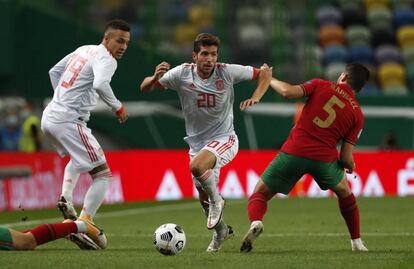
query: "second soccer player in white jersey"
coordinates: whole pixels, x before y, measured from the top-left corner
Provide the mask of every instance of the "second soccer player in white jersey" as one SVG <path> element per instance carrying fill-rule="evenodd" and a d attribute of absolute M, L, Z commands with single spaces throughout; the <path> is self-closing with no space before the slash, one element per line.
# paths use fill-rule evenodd
<path fill-rule="evenodd" d="M 234 235 L 233 228 L 225 224 L 222 217 L 225 201 L 220 195 L 217 186 L 219 178 L 220 168 L 226 165 L 234 158 L 238 151 L 238 139 L 233 126 L 233 112 L 234 92 L 233 85 L 239 82 L 258 78 L 258 85 L 251 98 L 242 102 L 239 106 L 243 109 L 259 102 L 269 86 L 271 77 L 271 68 L 264 64 L 260 69 L 247 66 L 217 63 L 218 53 L 220 42 L 216 36 L 204 33 L 198 35 L 194 42 L 194 49 L 192 56 L 194 63 L 180 65 L 170 70 L 170 65 L 164 61 L 156 67 L 154 75 L 144 79 L 141 85 L 141 91 L 146 92 L 156 88 L 162 89 L 169 88 L 177 91 L 185 118 L 186 136 L 184 140 L 189 144 L 190 168 L 196 188 L 199 193 L 199 199 L 207 218 L 207 229 L 214 229 L 213 238 L 207 249 L 207 252 L 215 252 L 219 250 L 223 242 Z"/>
<path fill-rule="evenodd" d="M 78 216 L 72 204 L 73 191 L 81 172 L 89 172 L 93 181 L 85 197 L 82 211 L 79 218 L 91 222 L 102 202 L 110 184 L 112 176 L 102 149 L 86 124 L 89 119 L 91 110 L 96 106 L 98 96 L 113 110 L 120 123 L 126 122 L 128 115 L 122 104 L 115 96 L 110 85 L 111 79 L 117 67 L 117 60 L 121 58 L 127 49 L 130 38 L 130 27 L 124 20 L 112 20 L 106 25 L 103 39 L 101 45 L 88 45 L 80 47 L 60 60 L 49 72 L 54 94 L 52 101 L 48 104 L 43 113 L 41 124 L 42 130 L 54 145 L 61 156 L 69 154 L 70 160 L 65 168 L 61 197 L 57 205 L 63 214 L 64 218 L 76 220 Z M 77 234 L 73 234 L 73 241 L 82 248 L 82 237 L 76 238 Z"/>

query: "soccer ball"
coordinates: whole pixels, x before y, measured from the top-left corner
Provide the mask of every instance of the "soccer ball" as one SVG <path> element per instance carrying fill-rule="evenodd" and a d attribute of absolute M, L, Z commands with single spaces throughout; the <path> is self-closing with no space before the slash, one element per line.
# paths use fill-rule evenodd
<path fill-rule="evenodd" d="M 179 226 L 171 223 L 167 223 L 162 225 L 155 230 L 153 237 L 153 242 L 156 248 L 161 254 L 166 255 L 173 255 L 177 254 L 183 250 L 185 246 L 186 242 L 186 237 L 183 229 Z"/>

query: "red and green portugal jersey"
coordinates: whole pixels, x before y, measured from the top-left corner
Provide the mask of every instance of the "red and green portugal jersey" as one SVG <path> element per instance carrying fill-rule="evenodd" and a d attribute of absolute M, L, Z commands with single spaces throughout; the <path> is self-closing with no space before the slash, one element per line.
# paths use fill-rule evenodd
<path fill-rule="evenodd" d="M 355 145 L 362 131 L 364 122 L 363 115 L 358 102 L 356 101 L 354 91 L 346 84 L 339 84 L 319 79 L 313 79 L 301 85 L 305 95 L 308 98 L 298 122 L 291 131 L 287 140 L 282 147 L 282 151 L 289 154 L 314 160 L 320 161 L 331 162 L 336 160 L 338 155 L 336 147 L 338 142 L 342 140 Z"/>

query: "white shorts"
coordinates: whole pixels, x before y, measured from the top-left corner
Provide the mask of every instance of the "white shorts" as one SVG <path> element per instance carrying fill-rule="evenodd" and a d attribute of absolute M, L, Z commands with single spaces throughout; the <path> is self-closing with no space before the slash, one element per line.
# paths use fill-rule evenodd
<path fill-rule="evenodd" d="M 220 169 L 226 165 L 235 157 L 238 152 L 239 144 L 238 138 L 236 134 L 232 132 L 232 134 L 217 138 L 211 141 L 204 146 L 201 150 L 207 150 L 214 154 L 216 158 L 216 163 L 212 170 L 213 170 L 213 174 L 215 178 L 216 184 L 217 185 L 219 181 Z M 192 176 L 193 182 L 197 188 L 202 188 L 199 182 L 195 176 Z M 190 160 L 196 156 L 198 152 L 194 152 L 193 150 L 190 150 Z"/>
<path fill-rule="evenodd" d="M 95 137 L 92 135 L 91 130 L 87 127 L 85 122 L 81 121 L 58 123 L 54 123 L 42 117 L 41 128 L 44 134 L 52 143 L 61 157 L 69 154 L 74 168 L 79 172 L 87 172 L 102 164 L 106 163 L 106 159 L 102 149 Z"/>

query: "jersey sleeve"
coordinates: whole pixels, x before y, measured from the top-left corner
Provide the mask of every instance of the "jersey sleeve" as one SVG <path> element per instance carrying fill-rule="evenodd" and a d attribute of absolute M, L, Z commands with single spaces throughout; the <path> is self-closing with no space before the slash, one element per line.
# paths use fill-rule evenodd
<path fill-rule="evenodd" d="M 356 144 L 362 132 L 364 124 L 364 121 L 362 113 L 359 113 L 356 120 L 354 125 L 350 130 L 348 134 L 344 137 L 344 141 L 354 145 Z"/>
<path fill-rule="evenodd" d="M 234 84 L 244 81 L 249 80 L 255 79 L 257 75 L 254 68 L 251 66 L 246 66 L 234 64 L 227 64 L 226 67 L 232 79 Z"/>
<path fill-rule="evenodd" d="M 49 76 L 54 91 L 58 85 L 60 79 L 69 61 L 73 54 L 69 54 L 62 59 L 54 66 L 49 70 Z"/>
<path fill-rule="evenodd" d="M 177 66 L 167 72 L 160 78 L 158 82 L 160 84 L 157 86 L 163 86 L 161 87 L 165 89 L 167 88 L 171 89 L 176 90 L 179 88 L 181 77 L 182 72 L 183 68 L 183 65 L 178 65 L 180 66 Z"/>
<path fill-rule="evenodd" d="M 110 85 L 110 82 L 115 71 L 117 67 L 117 63 L 114 59 L 106 57 L 101 57 L 96 59 L 93 63 L 93 69 L 94 75 L 93 88 L 95 89 L 102 100 L 115 111 L 118 111 L 122 106 L 121 102 L 116 98 Z"/>
<path fill-rule="evenodd" d="M 312 95 L 315 90 L 322 84 L 323 84 L 323 80 L 319 79 L 313 79 L 301 84 L 302 89 L 304 92 L 304 96 L 308 96 Z"/>

